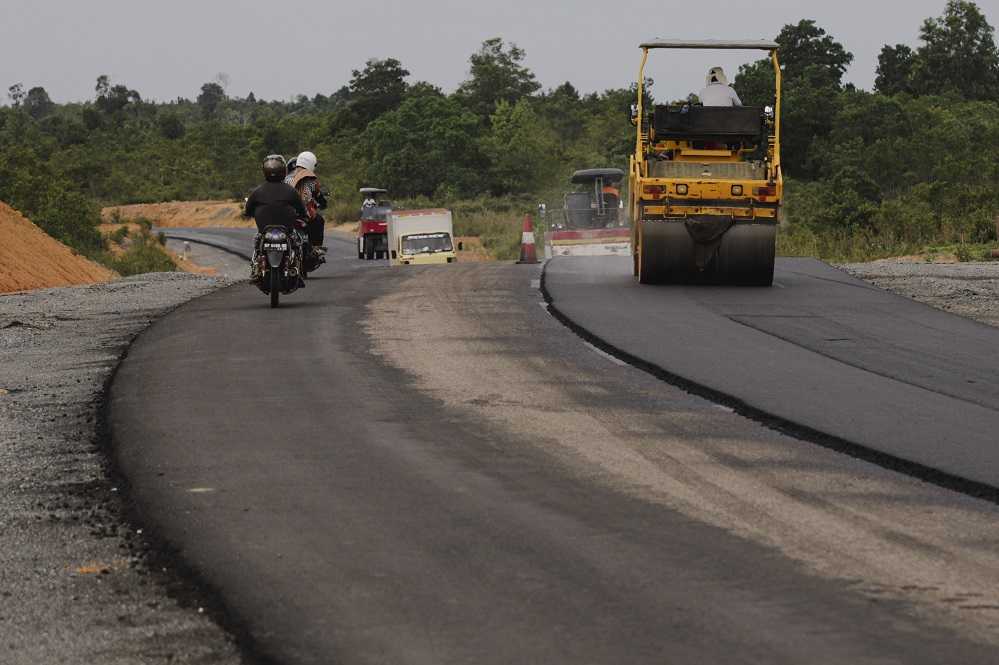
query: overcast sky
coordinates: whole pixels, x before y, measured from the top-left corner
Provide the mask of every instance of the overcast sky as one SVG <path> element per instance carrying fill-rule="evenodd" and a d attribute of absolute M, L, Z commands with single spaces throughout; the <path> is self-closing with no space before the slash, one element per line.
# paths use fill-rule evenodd
<path fill-rule="evenodd" d="M 91 99 L 95 78 L 103 73 L 153 99 L 195 98 L 201 85 L 223 71 L 230 76 L 229 95 L 286 99 L 296 94 L 332 93 L 370 58 L 396 57 L 412 74 L 411 81 L 425 79 L 450 91 L 467 76 L 469 55 L 486 39 L 497 35 L 527 50 L 527 64 L 546 88 L 568 80 L 584 92 L 626 86 L 636 78 L 640 41 L 656 37 L 773 38 L 784 24 L 812 17 L 856 56 L 846 79 L 865 89 L 872 87 L 877 55 L 884 43 L 915 43 L 922 19 L 941 14 L 946 0 L 758 0 L 751 2 L 716 0 L 620 0 L 488 0 L 320 0 L 316 2 L 263 2 L 259 0 L 0 0 L 0 99 L 12 83 L 44 86 L 55 101 Z M 680 97 L 701 87 L 707 67 L 721 63 L 733 77 L 738 64 L 755 58 L 753 53 L 728 54 L 659 52 L 650 69 L 659 99 Z M 999 22 L 999 0 L 978 1 L 993 27 Z M 294 66 L 284 54 L 294 52 Z"/>

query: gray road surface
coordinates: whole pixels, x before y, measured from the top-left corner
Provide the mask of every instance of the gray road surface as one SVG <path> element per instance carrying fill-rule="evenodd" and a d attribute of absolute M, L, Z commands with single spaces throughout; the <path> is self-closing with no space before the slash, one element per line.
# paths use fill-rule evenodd
<path fill-rule="evenodd" d="M 779 259 L 774 288 L 645 287 L 633 282 L 628 258 L 594 257 L 569 261 L 557 258 L 547 265 L 545 284 L 555 307 L 577 326 L 624 353 L 766 414 L 892 456 L 995 488 L 999 485 L 999 330 L 889 293 L 813 259 Z"/>
<path fill-rule="evenodd" d="M 248 263 L 246 259 L 231 252 L 200 243 L 168 238 L 165 246 L 170 250 L 203 268 L 210 268 L 215 270 L 218 276 L 228 280 L 235 281 L 246 279 L 249 274 Z"/>
<path fill-rule="evenodd" d="M 242 284 L 193 302 L 153 326 L 132 348 L 112 388 L 110 415 L 115 451 L 139 512 L 215 590 L 261 656 L 288 663 L 987 663 L 996 654 L 997 508 L 776 433 L 595 352 L 540 308 L 537 267 L 491 264 L 395 268 L 357 261 L 347 242 L 336 245 L 332 262 L 274 311 L 252 285 Z"/>
<path fill-rule="evenodd" d="M 248 260 L 252 254 L 252 240 L 255 234 L 254 229 L 232 228 L 156 228 L 153 232 L 162 232 L 168 239 L 180 241 L 187 241 L 223 250 L 244 258 Z"/>

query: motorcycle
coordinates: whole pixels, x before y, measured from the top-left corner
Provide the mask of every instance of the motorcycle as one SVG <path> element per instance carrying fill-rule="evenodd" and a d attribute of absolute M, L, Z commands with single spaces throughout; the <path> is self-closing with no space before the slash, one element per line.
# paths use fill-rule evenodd
<path fill-rule="evenodd" d="M 260 290 L 270 296 L 270 306 L 274 308 L 278 307 L 281 294 L 291 294 L 302 285 L 303 270 L 301 244 L 297 238 L 292 237 L 283 226 L 269 226 L 260 234 L 256 250 L 255 283 Z"/>

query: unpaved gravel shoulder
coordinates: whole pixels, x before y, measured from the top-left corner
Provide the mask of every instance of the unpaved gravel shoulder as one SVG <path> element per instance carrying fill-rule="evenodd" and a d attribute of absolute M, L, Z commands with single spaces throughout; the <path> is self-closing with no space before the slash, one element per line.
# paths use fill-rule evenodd
<path fill-rule="evenodd" d="M 845 264 L 840 267 L 854 276 L 889 291 L 980 322 L 999 327 L 999 262 L 941 264 L 923 263 L 892 259 L 886 259 L 865 263 Z"/>
<path fill-rule="evenodd" d="M 43 290 L 0 297 L 0 662 L 7 664 L 34 663 L 239 663 L 238 651 L 224 631 L 199 609 L 198 593 L 172 583 L 171 572 L 160 565 L 154 574 L 142 537 L 124 522 L 125 505 L 109 473 L 97 431 L 103 388 L 132 338 L 159 316 L 186 301 L 228 284 L 225 280 L 179 273 L 144 275 L 92 286 Z"/>

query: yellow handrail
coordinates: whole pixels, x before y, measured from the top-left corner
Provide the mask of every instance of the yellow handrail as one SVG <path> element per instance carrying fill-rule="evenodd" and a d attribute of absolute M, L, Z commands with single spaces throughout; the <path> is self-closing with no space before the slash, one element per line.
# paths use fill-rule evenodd
<path fill-rule="evenodd" d="M 643 54 L 641 62 L 637 85 L 637 111 L 636 134 L 636 146 L 635 155 L 642 155 L 643 142 L 642 133 L 642 129 L 644 121 L 644 72 L 649 52 L 648 48 L 643 48 Z"/>
<path fill-rule="evenodd" d="M 780 170 L 780 159 L 781 119 L 782 97 L 782 72 L 779 64 L 777 49 L 771 52 L 771 58 L 775 72 L 775 89 L 776 93 L 775 110 L 775 135 L 774 158 L 774 177 L 776 178 Z"/>

